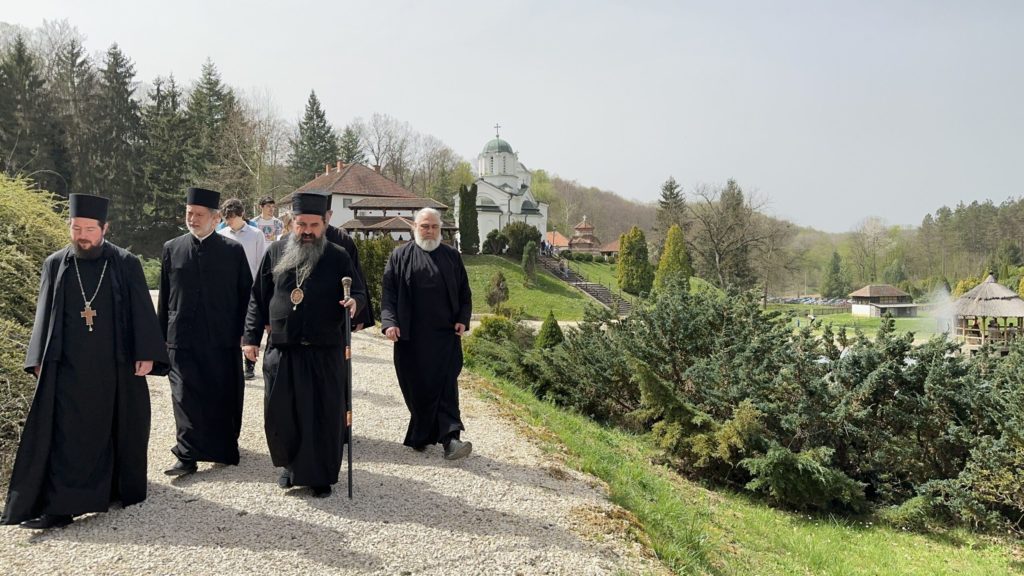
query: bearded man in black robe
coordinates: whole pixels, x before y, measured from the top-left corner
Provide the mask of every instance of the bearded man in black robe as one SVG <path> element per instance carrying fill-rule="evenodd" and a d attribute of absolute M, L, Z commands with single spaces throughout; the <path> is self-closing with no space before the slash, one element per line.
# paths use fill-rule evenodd
<path fill-rule="evenodd" d="M 454 460 L 468 456 L 473 448 L 471 442 L 461 442 L 460 432 L 464 430 L 459 407 L 457 379 L 463 364 L 461 337 L 468 327 L 472 309 L 471 292 L 467 274 L 459 252 L 440 241 L 441 213 L 428 207 L 416 212 L 413 233 L 415 240 L 398 248 L 391 254 L 383 276 L 381 322 L 382 331 L 394 344 L 394 363 L 400 387 L 411 416 L 404 444 L 418 451 L 440 442 L 444 448 L 444 459 Z"/>
<path fill-rule="evenodd" d="M 268 346 L 263 366 L 266 395 L 265 400 L 264 425 L 273 465 L 285 468 L 279 479 L 280 487 L 311 486 L 316 497 L 327 497 L 338 478 L 344 445 L 347 441 L 344 414 L 352 399 L 347 397 L 347 376 L 344 361 L 344 314 L 355 315 L 366 303 L 365 289 L 355 274 L 349 255 L 342 249 L 324 239 L 326 198 L 321 194 L 298 193 L 293 196 L 293 233 L 286 239 L 273 243 L 263 258 L 252 292 L 246 319 L 243 352 L 252 361 L 256 360 L 264 331 L 269 329 Z M 345 276 L 353 278 L 351 297 L 345 301 L 341 280 Z"/>
<path fill-rule="evenodd" d="M 147 455 L 151 413 L 146 374 L 167 374 L 166 348 L 138 258 L 105 240 L 108 199 L 97 196 L 71 193 L 69 200 L 71 245 L 52 254 L 44 261 L 36 315 L 24 369 L 37 376 L 38 384 L 19 445 L 1 522 L 38 530 L 69 525 L 75 515 L 106 511 L 112 501 L 119 501 L 125 506 L 144 501 L 147 491 Z"/>
<path fill-rule="evenodd" d="M 187 191 L 185 217 L 188 233 L 168 241 L 163 247 L 158 315 L 162 331 L 167 343 L 171 368 L 169 376 L 176 427 L 177 443 L 171 450 L 178 462 L 163 472 L 171 477 L 196 473 L 198 461 L 237 465 L 239 461 L 238 438 L 240 434 L 244 393 L 244 383 L 239 349 L 252 283 L 251 272 L 243 245 L 223 235 L 215 233 L 220 193 L 193 187 Z"/>

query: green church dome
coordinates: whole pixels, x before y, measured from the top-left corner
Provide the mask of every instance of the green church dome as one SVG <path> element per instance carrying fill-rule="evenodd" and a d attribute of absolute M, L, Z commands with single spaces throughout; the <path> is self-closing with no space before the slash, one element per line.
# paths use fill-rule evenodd
<path fill-rule="evenodd" d="M 486 154 L 489 153 L 502 152 L 513 153 L 511 145 L 506 141 L 499 138 L 495 138 L 486 144 L 482 153 Z"/>

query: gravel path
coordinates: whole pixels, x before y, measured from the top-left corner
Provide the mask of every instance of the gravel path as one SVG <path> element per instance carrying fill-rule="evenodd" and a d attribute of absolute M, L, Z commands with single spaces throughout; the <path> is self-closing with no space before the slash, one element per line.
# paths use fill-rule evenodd
<path fill-rule="evenodd" d="M 277 472 L 271 465 L 262 428 L 262 378 L 247 383 L 240 466 L 201 465 L 197 474 L 172 481 L 161 472 L 173 462 L 174 424 L 167 378 L 149 378 L 153 415 L 149 468 L 149 498 L 139 505 L 78 518 L 72 526 L 43 533 L 0 526 L 0 572 L 7 574 L 548 574 L 664 573 L 664 569 L 627 536 L 626 516 L 606 501 L 599 482 L 567 469 L 541 452 L 492 406 L 464 390 L 462 404 L 467 440 L 474 441 L 474 454 L 460 462 L 443 461 L 439 445 L 419 454 L 401 445 L 408 415 L 400 395 L 391 360 L 391 344 L 375 333 L 354 336 L 355 407 L 354 500 L 346 498 L 344 476 L 329 499 L 314 499 L 308 488 L 278 489 Z"/>

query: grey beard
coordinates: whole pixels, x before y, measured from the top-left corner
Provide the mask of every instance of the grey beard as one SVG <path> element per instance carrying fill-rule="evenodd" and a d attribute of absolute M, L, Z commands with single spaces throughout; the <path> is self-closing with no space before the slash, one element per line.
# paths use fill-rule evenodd
<path fill-rule="evenodd" d="M 440 244 L 440 239 L 423 239 L 417 234 L 415 237 L 415 243 L 422 249 L 427 252 L 431 252 L 438 248 Z"/>
<path fill-rule="evenodd" d="M 272 271 L 275 277 L 295 269 L 298 276 L 307 277 L 317 264 L 324 251 L 326 240 L 324 236 L 317 238 L 310 244 L 302 244 L 300 234 L 292 233 L 288 238 L 286 246 L 281 257 L 275 265 Z"/>

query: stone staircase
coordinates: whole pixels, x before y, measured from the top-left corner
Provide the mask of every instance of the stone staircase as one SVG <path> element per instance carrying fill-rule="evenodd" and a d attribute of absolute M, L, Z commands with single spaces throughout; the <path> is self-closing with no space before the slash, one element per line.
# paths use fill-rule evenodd
<path fill-rule="evenodd" d="M 619 315 L 628 315 L 632 310 L 632 305 L 629 301 L 614 293 L 607 287 L 601 284 L 589 282 L 570 267 L 563 272 L 560 266 L 560 260 L 543 255 L 538 255 L 538 263 L 555 277 L 584 292 Z"/>

